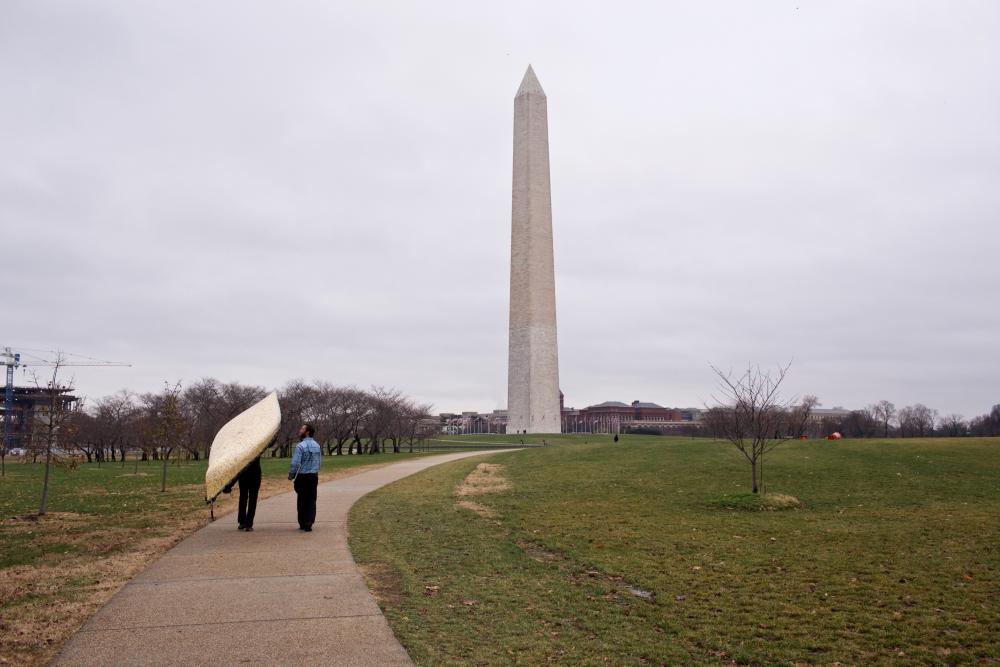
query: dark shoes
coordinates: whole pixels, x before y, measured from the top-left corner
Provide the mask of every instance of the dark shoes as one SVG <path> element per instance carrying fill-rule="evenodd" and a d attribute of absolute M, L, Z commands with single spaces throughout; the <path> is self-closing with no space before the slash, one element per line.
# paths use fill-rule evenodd
<path fill-rule="evenodd" d="M 300 526 L 300 528 L 299 529 L 305 532 L 310 532 L 312 531 L 312 527 L 310 526 Z"/>
<path fill-rule="evenodd" d="M 242 524 L 238 524 L 238 530 L 242 531 L 246 527 Z"/>
<path fill-rule="evenodd" d="M 245 533 L 246 532 L 251 532 L 254 530 L 252 526 L 248 526 L 244 528 Z"/>
<path fill-rule="evenodd" d="M 238 526 L 238 530 L 248 532 L 252 532 L 254 527 L 250 526 L 244 526 L 243 524 L 239 524 Z"/>

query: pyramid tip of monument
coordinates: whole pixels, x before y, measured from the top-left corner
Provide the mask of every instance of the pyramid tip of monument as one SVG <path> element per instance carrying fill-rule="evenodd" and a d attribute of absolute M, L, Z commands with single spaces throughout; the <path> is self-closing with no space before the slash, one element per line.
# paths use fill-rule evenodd
<path fill-rule="evenodd" d="M 529 64 L 516 95 L 517 96 L 525 94 L 536 94 L 544 96 L 545 94 L 539 82 L 531 65 Z"/>

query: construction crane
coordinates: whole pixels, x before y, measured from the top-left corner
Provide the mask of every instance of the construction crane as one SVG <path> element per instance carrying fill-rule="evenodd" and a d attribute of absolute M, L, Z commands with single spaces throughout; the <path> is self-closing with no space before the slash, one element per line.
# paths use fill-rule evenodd
<path fill-rule="evenodd" d="M 131 363 L 112 362 L 70 353 L 48 350 L 30 350 L 34 352 L 40 352 L 56 355 L 57 361 L 53 361 L 28 353 L 24 356 L 34 357 L 32 361 L 21 362 L 22 353 L 13 351 L 11 347 L 4 347 L 0 353 L 0 357 L 6 367 L 6 381 L 4 399 L 3 437 L 3 448 L 5 452 L 11 449 L 14 385 L 14 370 L 18 367 L 70 367 L 131 367 Z M 66 362 L 65 357 L 72 357 L 81 361 L 70 360 Z"/>

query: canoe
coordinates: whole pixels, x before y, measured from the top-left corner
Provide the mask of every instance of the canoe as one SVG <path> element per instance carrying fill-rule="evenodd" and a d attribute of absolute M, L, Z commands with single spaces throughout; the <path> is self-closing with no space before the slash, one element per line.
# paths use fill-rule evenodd
<path fill-rule="evenodd" d="M 234 481 L 241 471 L 265 450 L 272 441 L 280 426 L 281 414 L 276 392 L 272 393 L 226 423 L 215 436 L 211 447 L 205 481 L 205 501 L 211 503 L 222 491 L 224 487 Z"/>

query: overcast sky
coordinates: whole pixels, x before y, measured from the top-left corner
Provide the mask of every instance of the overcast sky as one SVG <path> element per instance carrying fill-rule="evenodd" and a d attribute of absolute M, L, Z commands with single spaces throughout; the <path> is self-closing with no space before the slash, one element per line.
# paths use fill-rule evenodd
<path fill-rule="evenodd" d="M 94 397 L 125 387 L 143 392 L 208 376 L 275 387 L 292 378 L 396 387 L 445 411 L 505 407 L 513 96 L 530 61 L 548 95 L 561 382 L 569 406 L 636 398 L 673 406 L 698 406 L 713 392 L 709 365 L 794 362 L 788 392 L 817 394 L 825 407 L 856 407 L 882 398 L 975 416 L 1000 401 L 1000 3 L 992 2 L 386 2 L 61 2 L 3 0 L 0 4 L 0 220 L 3 254 L 0 345 L 65 351 L 134 363 L 134 368 L 75 369 L 79 392 Z"/>

